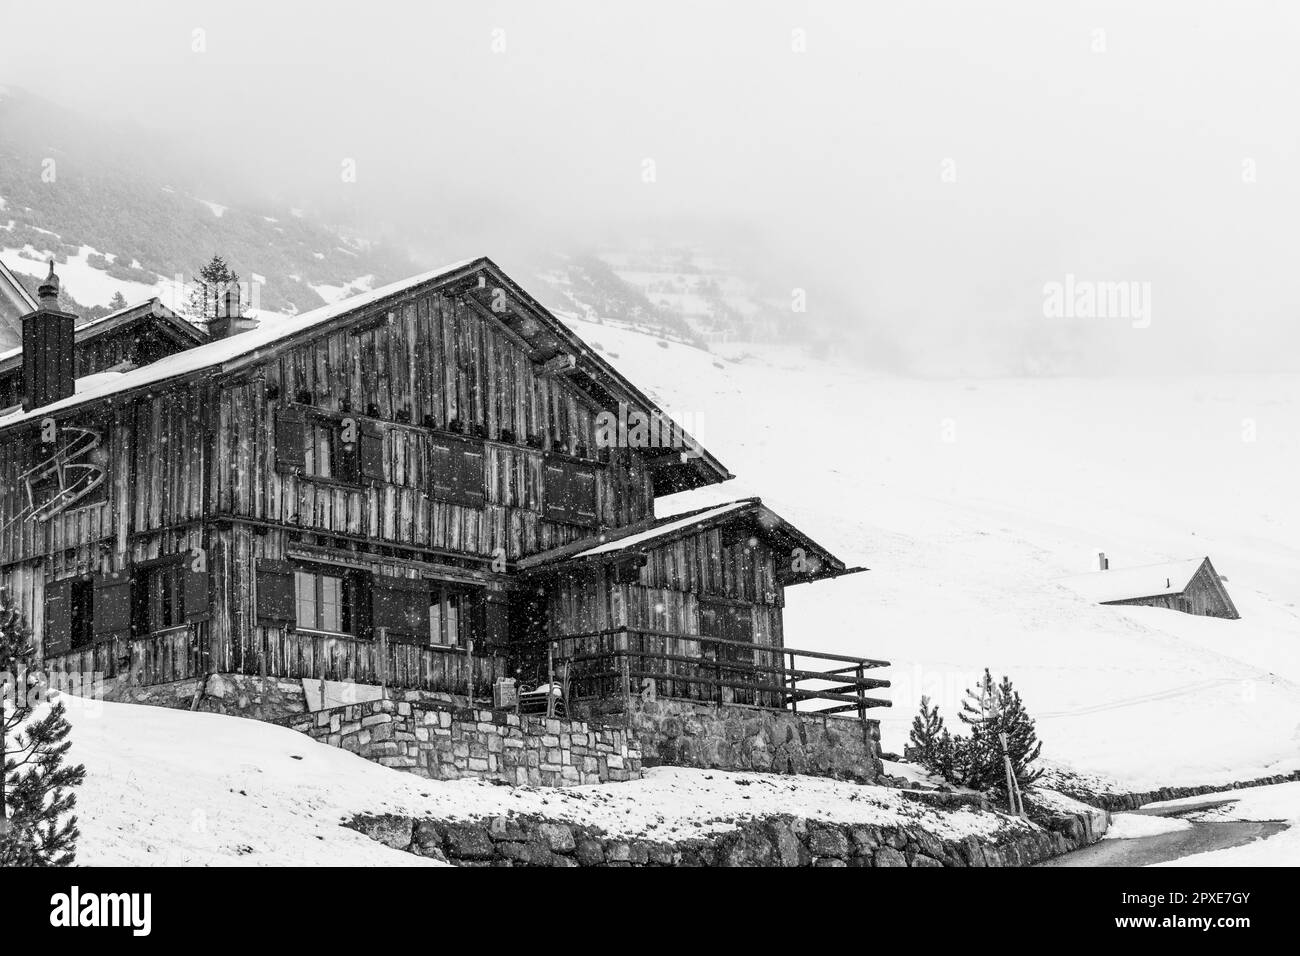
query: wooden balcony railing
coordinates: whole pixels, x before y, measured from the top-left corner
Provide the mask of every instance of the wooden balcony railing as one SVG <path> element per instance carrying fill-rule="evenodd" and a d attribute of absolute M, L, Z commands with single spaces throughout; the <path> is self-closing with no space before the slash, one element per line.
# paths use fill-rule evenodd
<path fill-rule="evenodd" d="M 546 681 L 549 669 L 558 675 L 567 663 L 571 698 L 577 702 L 652 694 L 661 697 L 798 710 L 801 703 L 823 705 L 815 708 L 819 714 L 855 713 L 861 719 L 870 708 L 891 706 L 889 701 L 868 695 L 868 691 L 890 687 L 890 681 L 866 676 L 867 670 L 887 666 L 889 662 L 838 654 L 653 630 L 623 627 L 495 646 L 492 652 L 510 655 L 510 671 L 525 680 Z M 842 665 L 828 670 L 816 670 L 802 660 L 833 662 Z"/>

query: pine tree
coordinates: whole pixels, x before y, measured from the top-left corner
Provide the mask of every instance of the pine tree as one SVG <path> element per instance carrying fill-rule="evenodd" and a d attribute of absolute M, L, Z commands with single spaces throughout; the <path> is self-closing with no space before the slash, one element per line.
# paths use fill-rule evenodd
<path fill-rule="evenodd" d="M 34 647 L 20 616 L 6 592 L 0 589 L 0 663 L 9 683 L 9 693 L 5 695 L 0 733 L 0 759 L 4 767 L 0 779 L 0 866 L 66 866 L 73 863 L 78 832 L 76 815 L 60 820 L 75 807 L 76 799 L 72 789 L 84 782 L 85 766 L 64 766 L 64 758 L 72 743 L 66 739 L 71 731 L 62 702 L 55 702 L 43 716 L 34 719 L 37 704 L 46 695 L 29 689 L 27 682 L 28 669 L 34 657 Z"/>
<path fill-rule="evenodd" d="M 943 719 L 936 705 L 931 706 L 929 697 L 922 695 L 919 713 L 914 717 L 909 737 L 911 748 L 909 757 L 928 769 L 935 770 L 934 765 L 941 739 L 946 732 Z"/>
<path fill-rule="evenodd" d="M 115 312 L 126 308 L 128 304 L 125 298 L 120 290 L 115 292 L 108 305 L 109 312 Z"/>
<path fill-rule="evenodd" d="M 1005 755 L 1010 757 L 1016 779 L 1022 789 L 1028 787 L 1042 774 L 1032 766 L 1040 755 L 1041 745 L 1036 736 L 1035 726 L 1008 676 L 996 684 L 987 668 L 976 690 L 968 690 L 959 718 L 971 728 L 968 785 L 978 789 L 1006 790 L 1004 754 L 1001 735 L 1005 733 L 1007 740 Z"/>
<path fill-rule="evenodd" d="M 211 260 L 199 270 L 186 312 L 194 321 L 202 323 L 210 322 L 218 316 L 218 311 L 228 290 L 238 288 L 239 276 L 229 266 L 222 256 L 214 254 Z"/>

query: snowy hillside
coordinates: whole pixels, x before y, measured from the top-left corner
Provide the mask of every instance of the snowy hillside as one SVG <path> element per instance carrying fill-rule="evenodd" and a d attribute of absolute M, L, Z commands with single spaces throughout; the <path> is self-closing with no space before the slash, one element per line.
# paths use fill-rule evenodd
<path fill-rule="evenodd" d="M 157 294 L 169 307 L 178 308 L 188 299 L 177 280 L 191 283 L 195 272 L 219 252 L 246 281 L 256 282 L 257 308 L 276 313 L 304 312 L 341 296 L 343 288 L 364 289 L 373 281 L 389 282 L 416 271 L 405 253 L 341 231 L 300 210 L 283 208 L 259 197 L 225 195 L 237 188 L 196 185 L 207 177 L 221 181 L 222 166 L 215 156 L 187 163 L 173 149 L 159 150 L 143 132 L 86 117 L 24 91 L 13 89 L 0 98 L 0 259 L 34 290 L 49 258 L 56 259 L 68 306 L 87 319 L 93 307 L 106 307 L 117 292 L 132 304 Z M 12 331 L 0 326 L 0 351 L 17 344 Z"/>
<path fill-rule="evenodd" d="M 1300 552 L 1294 478 L 1300 471 L 1300 382 L 1293 378 L 921 381 L 867 376 L 851 367 L 800 359 L 791 349 L 747 347 L 734 360 L 597 323 L 573 320 L 572 327 L 693 429 L 739 478 L 666 501 L 672 511 L 755 494 L 843 558 L 872 568 L 866 573 L 789 590 L 785 639 L 792 646 L 889 658 L 894 709 L 881 712 L 885 749 L 900 750 L 920 695 L 935 697 L 953 724 L 961 695 L 985 665 L 1012 676 L 1038 722 L 1046 756 L 1081 772 L 1100 774 L 1125 787 L 1211 783 L 1300 767 Z M 1094 568 L 1098 550 L 1109 554 L 1111 568 L 1210 555 L 1241 613 L 1241 621 L 1198 618 L 1163 610 L 1093 606 L 1055 581 Z"/>

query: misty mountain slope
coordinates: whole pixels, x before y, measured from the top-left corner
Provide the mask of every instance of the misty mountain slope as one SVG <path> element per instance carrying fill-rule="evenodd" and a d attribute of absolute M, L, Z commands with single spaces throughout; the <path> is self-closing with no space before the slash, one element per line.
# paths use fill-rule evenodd
<path fill-rule="evenodd" d="M 132 302 L 160 293 L 169 305 L 184 304 L 171 287 L 179 275 L 186 283 L 215 254 L 222 254 L 245 281 L 260 276 L 258 308 L 275 312 L 306 311 L 339 296 L 345 284 L 364 289 L 370 281 L 391 281 L 419 271 L 402 253 L 337 233 L 295 210 L 246 205 L 206 192 L 199 177 L 221 168 L 215 157 L 201 170 L 173 157 L 172 150 L 131 130 L 100 124 L 15 88 L 0 88 L 0 256 L 13 271 L 32 281 L 45 274 L 45 260 L 55 257 L 66 294 L 81 308 L 106 305 L 116 291 Z"/>
<path fill-rule="evenodd" d="M 1229 780 L 1300 766 L 1300 552 L 1296 503 L 1287 479 L 1300 471 L 1300 446 L 1290 425 L 1300 411 L 1300 383 L 1293 377 L 1129 381 L 1045 380 L 929 381 L 866 377 L 846 366 L 794 357 L 793 350 L 748 346 L 745 359 L 733 363 L 693 348 L 575 319 L 572 326 L 626 373 L 693 426 L 698 437 L 739 477 L 733 482 L 667 500 L 671 510 L 756 494 L 822 544 L 870 572 L 788 590 L 787 644 L 889 659 L 893 709 L 880 711 L 885 749 L 900 750 L 921 694 L 936 698 L 954 726 L 961 696 L 985 666 L 1012 676 L 1038 722 L 1046 757 L 1136 787 Z M 1095 568 L 1096 552 L 1107 551 L 1113 568 L 1209 554 L 1243 617 L 1225 622 L 1154 609 L 1094 606 L 1057 584 L 1057 578 Z"/>

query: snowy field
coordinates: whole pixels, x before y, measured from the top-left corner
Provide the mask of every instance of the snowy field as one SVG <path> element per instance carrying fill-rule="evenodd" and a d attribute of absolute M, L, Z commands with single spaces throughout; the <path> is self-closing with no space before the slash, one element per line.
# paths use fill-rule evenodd
<path fill-rule="evenodd" d="M 1068 769 L 1099 776 L 1121 789 L 1223 782 L 1300 768 L 1300 499 L 1293 490 L 1300 463 L 1300 377 L 922 381 L 868 375 L 844 365 L 798 358 L 793 349 L 736 347 L 729 362 L 707 352 L 575 319 L 572 327 L 679 417 L 739 478 L 659 503 L 665 513 L 755 494 L 819 542 L 870 572 L 787 591 L 787 644 L 891 660 L 893 710 L 881 711 L 884 749 L 900 751 L 921 694 L 931 695 L 954 725 L 960 696 L 985 666 L 1011 675 L 1038 724 L 1046 757 Z M 1056 583 L 1063 576 L 1095 569 L 1098 550 L 1108 554 L 1112 568 L 1210 555 L 1243 618 L 1225 622 L 1156 609 L 1094 606 Z"/>
<path fill-rule="evenodd" d="M 87 765 L 86 782 L 77 792 L 81 832 L 78 865 L 430 865 L 431 861 L 386 847 L 338 824 L 358 813 L 396 813 L 453 820 L 522 812 L 601 827 L 612 835 L 678 839 L 733 828 L 739 819 L 781 813 L 839 822 L 921 826 L 944 837 L 986 836 L 1001 828 L 1021 826 L 1006 815 L 963 811 L 942 814 L 904 799 L 897 791 L 815 778 L 664 768 L 654 769 L 638 782 L 557 789 L 505 787 L 479 781 L 434 782 L 375 764 L 282 727 L 241 718 L 65 697 L 73 730 L 69 760 Z"/>

